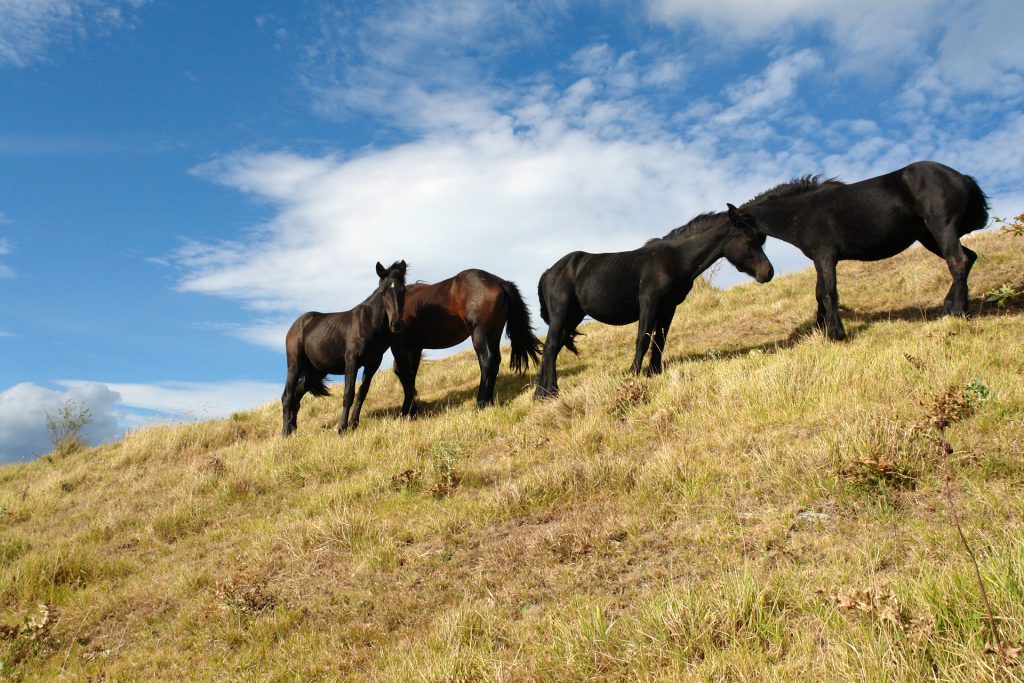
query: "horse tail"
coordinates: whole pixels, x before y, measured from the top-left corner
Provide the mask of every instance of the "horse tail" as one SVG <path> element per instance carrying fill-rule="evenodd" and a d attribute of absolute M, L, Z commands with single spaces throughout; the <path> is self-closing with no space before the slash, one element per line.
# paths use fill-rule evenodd
<path fill-rule="evenodd" d="M 305 338 L 305 327 L 310 314 L 304 314 L 294 323 L 286 338 L 286 351 L 290 365 L 294 361 L 298 367 L 299 385 L 307 392 L 315 396 L 329 396 L 330 392 L 324 382 L 325 376 L 321 375 L 310 375 L 309 370 L 310 365 L 304 350 Z"/>
<path fill-rule="evenodd" d="M 529 309 L 524 301 L 518 288 L 514 283 L 506 280 L 501 280 L 501 285 L 505 294 L 508 310 L 508 315 L 506 323 L 506 333 L 511 342 L 510 368 L 517 373 L 528 367 L 531 359 L 536 366 L 539 362 L 539 353 L 542 346 L 540 341 L 536 336 L 531 323 Z"/>
<path fill-rule="evenodd" d="M 574 343 L 575 337 L 583 334 L 578 329 L 574 329 L 569 332 L 566 340 L 563 346 L 574 354 L 578 356 L 579 352 Z"/>
<path fill-rule="evenodd" d="M 307 392 L 315 396 L 329 396 L 330 392 L 324 382 L 324 377 L 312 377 L 307 373 L 303 371 L 303 386 Z"/>
<path fill-rule="evenodd" d="M 548 274 L 546 270 L 538 282 L 538 296 L 540 304 L 540 314 L 541 318 L 545 324 L 549 324 L 550 322 L 545 293 L 545 276 Z"/>
<path fill-rule="evenodd" d="M 964 176 L 968 182 L 968 205 L 964 218 L 962 235 L 975 230 L 983 228 L 988 222 L 989 216 L 988 212 L 989 208 L 986 196 L 975 179 L 970 176 Z"/>

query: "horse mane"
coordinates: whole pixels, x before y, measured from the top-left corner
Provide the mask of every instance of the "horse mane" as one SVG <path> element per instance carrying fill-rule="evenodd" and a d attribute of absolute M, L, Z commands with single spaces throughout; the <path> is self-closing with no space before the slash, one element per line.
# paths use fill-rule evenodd
<path fill-rule="evenodd" d="M 408 271 L 410 269 L 410 265 L 406 262 L 404 262 L 405 267 L 402 272 L 400 276 L 401 284 L 405 285 Z M 394 261 L 392 265 L 387 268 L 388 272 L 394 270 L 400 266 L 404 261 Z"/>
<path fill-rule="evenodd" d="M 808 174 L 784 183 L 762 192 L 741 206 L 745 208 L 761 204 L 770 201 L 787 197 L 808 193 L 825 187 L 846 185 L 836 177 L 822 180 L 820 175 Z"/>
<path fill-rule="evenodd" d="M 645 246 L 657 241 L 685 235 L 695 234 L 703 231 L 711 227 L 718 222 L 718 220 L 726 214 L 723 212 L 708 212 L 696 216 L 685 224 L 673 229 L 662 237 L 656 237 L 649 240 L 645 243 Z"/>

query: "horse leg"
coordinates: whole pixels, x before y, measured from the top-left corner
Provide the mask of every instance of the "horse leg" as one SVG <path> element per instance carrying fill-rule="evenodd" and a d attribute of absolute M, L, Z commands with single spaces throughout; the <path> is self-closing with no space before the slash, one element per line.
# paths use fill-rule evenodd
<path fill-rule="evenodd" d="M 573 325 L 568 318 L 566 311 L 552 309 L 549 313 L 550 319 L 547 337 L 544 344 L 542 358 L 536 381 L 535 399 L 557 396 L 558 391 L 556 364 L 558 354 L 569 338 L 571 333 L 582 320 L 582 314 Z"/>
<path fill-rule="evenodd" d="M 358 427 L 363 403 L 367 395 L 373 377 L 380 365 L 381 359 L 370 360 L 363 368 L 363 376 L 356 399 L 350 426 L 353 430 Z"/>
<path fill-rule="evenodd" d="M 472 342 L 477 354 L 481 373 L 481 377 L 477 399 L 477 407 L 481 409 L 494 403 L 494 391 L 496 379 L 500 363 L 500 327 L 495 335 L 482 327 L 475 327 L 472 334 Z"/>
<path fill-rule="evenodd" d="M 918 240 L 927 249 L 945 260 L 953 281 L 944 301 L 943 311 L 944 315 L 962 316 L 967 314 L 968 279 L 969 273 L 977 258 L 977 254 L 972 250 L 962 246 L 951 224 L 942 232 L 938 238 L 931 232 Z"/>
<path fill-rule="evenodd" d="M 283 421 L 282 436 L 287 437 L 297 428 L 297 415 L 299 403 L 301 396 L 297 391 L 300 380 L 299 370 L 295 367 L 289 367 L 281 400 Z"/>
<path fill-rule="evenodd" d="M 663 366 L 662 361 L 666 339 L 670 327 L 675 313 L 675 306 L 667 305 L 659 313 L 651 350 L 651 356 L 648 368 L 648 375 L 660 374 L 663 370 Z"/>
<path fill-rule="evenodd" d="M 403 417 L 412 417 L 415 413 L 415 403 L 416 395 L 415 382 L 423 351 L 419 349 L 393 348 L 395 363 L 395 372 L 403 386 L 404 396 L 401 413 Z"/>
<path fill-rule="evenodd" d="M 838 341 L 845 339 L 846 334 L 839 316 L 839 302 L 836 279 L 836 259 L 829 257 L 816 259 L 814 261 L 817 274 L 816 295 L 818 306 L 816 325 L 825 328 L 828 338 Z"/>
<path fill-rule="evenodd" d="M 657 315 L 656 302 L 653 295 L 641 298 L 635 355 L 633 363 L 630 369 L 631 374 L 636 375 L 640 374 L 642 363 L 654 335 L 657 324 Z"/>
<path fill-rule="evenodd" d="M 340 436 L 349 428 L 349 417 L 355 394 L 356 375 L 359 367 L 359 359 L 354 356 L 345 358 L 345 382 L 343 402 L 342 416 L 337 430 Z"/>

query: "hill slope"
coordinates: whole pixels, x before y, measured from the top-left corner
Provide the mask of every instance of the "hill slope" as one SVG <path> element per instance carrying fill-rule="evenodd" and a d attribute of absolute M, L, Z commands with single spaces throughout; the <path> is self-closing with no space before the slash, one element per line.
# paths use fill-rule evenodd
<path fill-rule="evenodd" d="M 475 411 L 476 361 L 470 353 L 423 364 L 419 383 L 424 416 L 412 423 L 396 419 L 401 389 L 391 372 L 377 376 L 358 432 L 337 438 L 338 398 L 304 399 L 296 436 L 282 441 L 276 404 L 218 421 L 139 430 L 117 443 L 0 470 L 0 675 L 21 679 L 485 680 L 964 679 L 992 677 L 1001 660 L 983 651 L 988 638 L 973 570 L 947 515 L 942 462 L 928 419 L 947 388 L 969 399 L 947 430 L 953 493 L 1006 639 L 1024 637 L 1024 315 L 982 303 L 983 292 L 1005 282 L 1024 287 L 1024 240 L 989 232 L 966 240 L 981 256 L 971 277 L 973 320 L 931 320 L 950 282 L 944 264 L 918 248 L 885 263 L 842 263 L 839 277 L 849 341 L 837 345 L 807 331 L 813 312 L 813 272 L 721 291 L 698 287 L 676 316 L 663 377 L 626 379 L 636 327 L 585 326 L 578 359 L 562 353 L 560 398 L 539 405 L 530 400 L 530 379 L 501 374 L 496 409 Z"/>

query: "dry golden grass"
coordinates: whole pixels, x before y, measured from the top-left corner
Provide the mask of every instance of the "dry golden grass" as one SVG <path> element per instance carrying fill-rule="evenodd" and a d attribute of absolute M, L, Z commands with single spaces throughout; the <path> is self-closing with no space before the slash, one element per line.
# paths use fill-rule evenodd
<path fill-rule="evenodd" d="M 500 376 L 498 407 L 476 412 L 477 360 L 468 353 L 423 364 L 419 384 L 424 415 L 413 423 L 397 419 L 401 389 L 390 372 L 377 377 L 359 431 L 337 438 L 338 399 L 304 399 L 295 437 L 281 440 L 277 404 L 216 421 L 140 430 L 113 444 L 0 469 L 0 676 L 20 680 L 750 680 L 1010 680 L 1024 677 L 1023 665 L 985 651 L 989 638 L 973 570 L 950 523 L 929 409 L 938 397 L 976 381 L 990 392 L 948 425 L 953 492 L 1005 639 L 1012 645 L 1024 638 L 1024 317 L 1018 302 L 1000 310 L 982 294 L 1004 283 L 1024 287 L 1024 239 L 988 232 L 967 240 L 981 256 L 971 277 L 973 320 L 932 320 L 949 283 L 943 263 L 918 249 L 876 264 L 843 263 L 839 275 L 849 341 L 837 345 L 808 330 L 814 307 L 812 272 L 721 291 L 699 286 L 682 307 L 669 340 L 667 372 L 656 378 L 626 378 L 635 327 L 585 326 L 578 359 L 562 354 L 559 399 L 537 404 L 530 400 L 530 377 Z"/>

